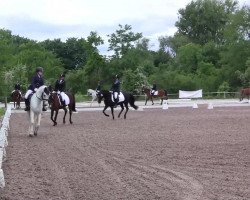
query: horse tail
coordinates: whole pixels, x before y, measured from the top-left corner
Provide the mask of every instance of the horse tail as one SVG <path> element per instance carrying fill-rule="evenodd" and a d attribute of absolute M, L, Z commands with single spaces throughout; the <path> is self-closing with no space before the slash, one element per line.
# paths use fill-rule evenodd
<path fill-rule="evenodd" d="M 139 107 L 134 104 L 135 102 L 135 97 L 131 94 L 130 93 L 129 102 L 130 106 L 134 108 L 136 111 L 138 108 Z"/>
<path fill-rule="evenodd" d="M 75 96 L 76 95 L 72 94 L 72 101 L 73 99 L 72 106 L 72 110 L 75 111 L 76 111 L 76 107 Z"/>

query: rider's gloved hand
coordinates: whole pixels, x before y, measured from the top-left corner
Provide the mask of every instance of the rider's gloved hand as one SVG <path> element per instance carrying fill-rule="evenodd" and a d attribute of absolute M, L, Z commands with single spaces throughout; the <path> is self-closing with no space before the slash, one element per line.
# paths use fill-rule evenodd
<path fill-rule="evenodd" d="M 35 88 L 34 90 L 36 93 L 37 89 L 37 88 Z"/>

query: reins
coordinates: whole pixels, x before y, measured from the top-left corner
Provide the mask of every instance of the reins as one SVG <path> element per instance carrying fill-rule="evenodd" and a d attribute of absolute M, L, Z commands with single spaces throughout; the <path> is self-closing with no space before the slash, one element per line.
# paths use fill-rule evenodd
<path fill-rule="evenodd" d="M 43 96 L 44 92 L 42 92 L 42 96 L 41 94 L 42 98 L 37 96 L 37 92 L 36 95 L 36 97 L 41 101 L 47 100 L 46 101 L 49 99 L 44 99 Z"/>

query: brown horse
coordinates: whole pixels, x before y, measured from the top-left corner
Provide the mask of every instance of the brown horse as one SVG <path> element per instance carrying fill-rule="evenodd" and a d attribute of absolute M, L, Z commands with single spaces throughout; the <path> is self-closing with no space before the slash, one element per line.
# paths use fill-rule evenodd
<path fill-rule="evenodd" d="M 245 89 L 241 89 L 240 97 L 240 101 L 241 101 L 244 99 L 242 98 L 246 98 L 244 97 L 248 98 L 249 101 L 250 93 L 250 88 L 243 88 Z"/>
<path fill-rule="evenodd" d="M 161 100 L 161 106 L 163 102 L 163 100 L 167 100 L 168 98 L 167 91 L 162 89 L 158 90 L 158 94 L 156 95 L 151 95 L 151 90 L 149 88 L 143 87 L 142 90 L 146 95 L 146 99 L 145 104 L 146 105 L 148 100 L 151 99 L 152 103 L 152 105 L 154 105 L 153 98 L 160 98 Z"/>
<path fill-rule="evenodd" d="M 20 93 L 20 91 L 16 90 L 14 91 L 13 91 L 12 95 L 11 93 L 12 100 L 14 103 L 14 108 L 19 109 L 20 107 L 21 109 L 20 104 L 22 97 Z"/>
<path fill-rule="evenodd" d="M 63 123 L 65 123 L 65 118 L 67 113 L 67 109 L 66 106 L 62 106 L 60 102 L 60 100 L 58 94 L 55 92 L 53 92 L 50 94 L 49 101 L 51 112 L 51 119 L 53 122 L 54 123 L 53 126 L 56 126 L 57 124 L 57 122 L 56 122 L 59 109 L 63 109 L 64 111 Z M 70 100 L 70 102 L 68 106 L 69 110 L 69 116 L 70 114 L 69 121 L 71 124 L 73 123 L 71 117 L 72 119 L 72 112 L 76 112 L 75 107 L 75 96 L 73 94 L 69 93 L 66 92 Z M 54 113 L 55 111 L 55 115 L 54 117 Z"/>

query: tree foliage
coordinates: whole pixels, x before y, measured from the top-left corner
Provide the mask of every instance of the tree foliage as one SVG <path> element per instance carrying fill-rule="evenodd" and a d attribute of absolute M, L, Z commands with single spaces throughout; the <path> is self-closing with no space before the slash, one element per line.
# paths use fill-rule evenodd
<path fill-rule="evenodd" d="M 98 47 L 105 42 L 95 31 L 91 31 L 87 38 L 69 38 L 65 41 L 57 39 L 38 42 L 12 34 L 9 30 L 0 29 L 0 76 L 3 80 L 0 84 L 0 96 L 5 95 L 11 90 L 15 81 L 20 80 L 25 90 L 36 67 L 40 66 L 44 67 L 46 84 L 53 84 L 61 72 L 66 73 L 67 88 L 76 93 L 86 94 L 86 89 L 96 87 L 98 81 L 102 81 L 103 89 L 110 89 L 115 75 L 119 73 L 122 83 L 122 89 L 140 94 L 142 85 L 151 86 L 153 81 L 157 82 L 158 88 L 165 89 L 170 93 L 176 93 L 180 90 L 192 90 L 201 89 L 205 92 L 214 91 L 237 91 L 241 87 L 250 87 L 250 10 L 249 6 L 238 7 L 237 2 L 232 0 L 197 0 L 189 3 L 186 7 L 179 10 L 179 18 L 176 24 L 177 32 L 172 36 L 162 36 L 158 37 L 159 45 L 158 50 L 150 50 L 150 39 L 143 37 L 142 33 L 135 33 L 130 25 L 123 25 L 119 24 L 118 29 L 108 36 L 109 50 L 115 54 L 111 57 L 100 55 Z"/>
<path fill-rule="evenodd" d="M 118 57 L 118 58 L 124 55 L 128 52 L 128 50 L 135 46 L 136 41 L 137 41 L 142 38 L 142 33 L 135 33 L 131 31 L 132 29 L 133 28 L 129 25 L 121 26 L 123 25 L 119 24 L 119 29 L 115 31 L 115 33 L 110 34 L 112 35 L 108 35 L 109 39 L 108 38 L 109 46 L 109 50 L 115 51 L 114 52 L 116 57 Z"/>

